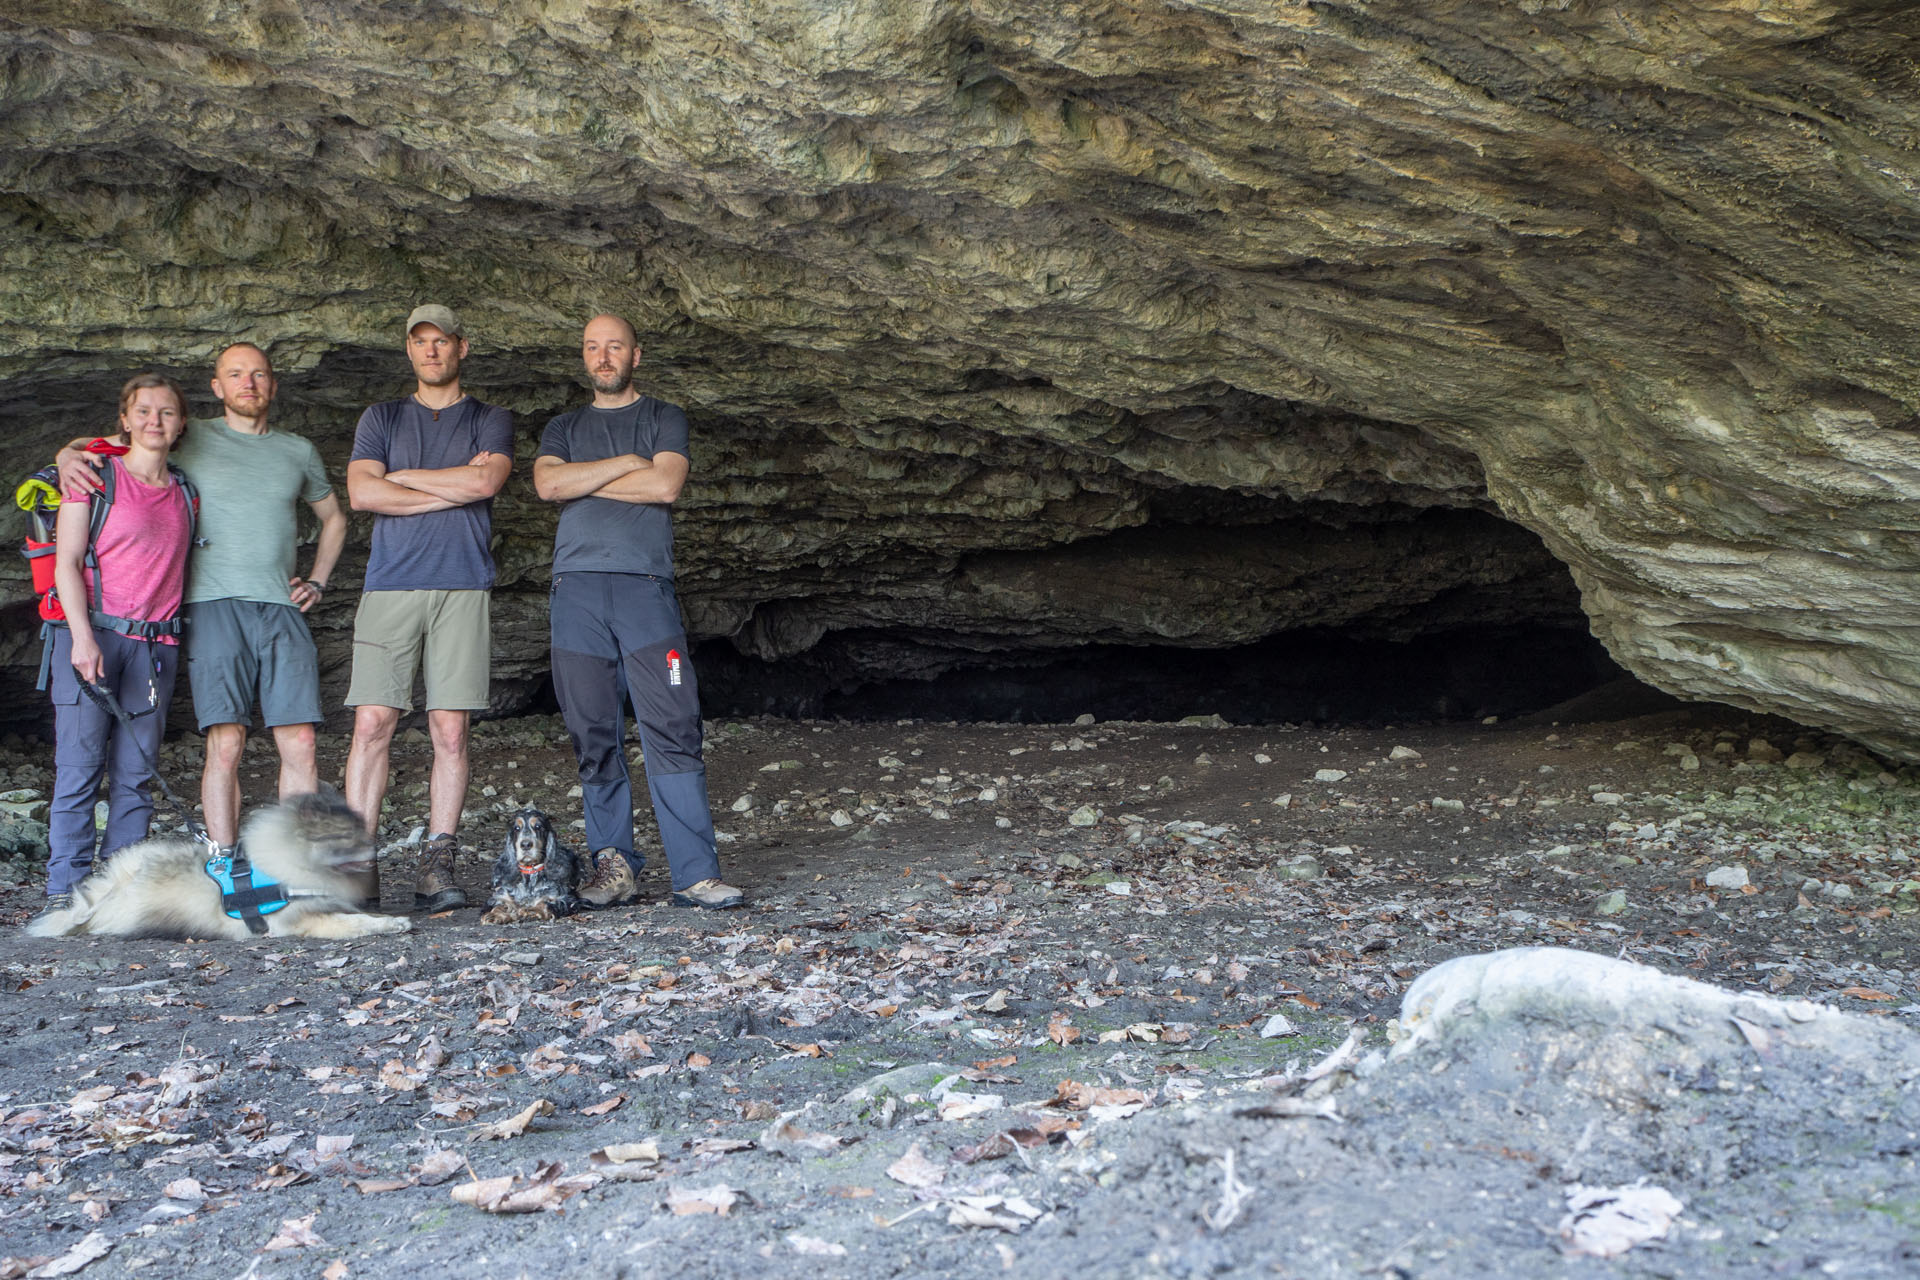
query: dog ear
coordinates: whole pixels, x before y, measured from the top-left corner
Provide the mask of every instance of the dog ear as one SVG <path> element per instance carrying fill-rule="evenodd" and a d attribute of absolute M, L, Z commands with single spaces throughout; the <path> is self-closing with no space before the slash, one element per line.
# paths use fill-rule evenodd
<path fill-rule="evenodd" d="M 558 854 L 558 847 L 556 835 L 551 821 L 542 821 L 546 831 L 546 841 L 543 856 L 549 861 L 557 862 Z"/>

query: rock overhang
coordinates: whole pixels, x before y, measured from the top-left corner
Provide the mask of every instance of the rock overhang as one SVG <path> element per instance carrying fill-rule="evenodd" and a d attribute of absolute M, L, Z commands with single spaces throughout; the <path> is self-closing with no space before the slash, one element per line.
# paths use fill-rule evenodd
<path fill-rule="evenodd" d="M 286 372 L 283 417 L 340 466 L 357 407 L 405 389 L 394 318 L 431 296 L 476 316 L 475 388 L 516 410 L 525 454 L 545 417 L 570 402 L 578 324 L 601 308 L 630 315 L 647 349 L 649 385 L 694 411 L 697 467 L 680 516 L 684 592 L 697 630 L 749 640 L 886 621 L 915 599 L 930 632 L 971 617 L 952 602 L 976 558 L 1026 554 L 1068 565 L 1129 531 L 1229 527 L 1354 529 L 1466 506 L 1525 525 L 1570 569 L 1593 628 L 1623 666 L 1673 692 L 1784 713 L 1904 755 L 1912 752 L 1916 444 L 1910 306 L 1914 18 L 1842 2 L 1771 9 L 1432 4 L 1226 6 L 963 4 L 551 6 L 504 2 L 461 9 L 19 4 L 0 29 L 9 112 L 0 124 L 0 204 L 12 298 L 0 306 L 0 393 L 16 407 L 15 466 L 106 406 L 116 377 L 151 362 L 196 374 L 234 336 L 262 342 Z M 520 494 L 501 502 L 503 582 L 535 614 L 549 510 Z M 1034 598 L 1012 630 L 1074 639 L 1075 601 Z M 1331 552 L 1322 612 L 1360 583 L 1394 580 L 1392 560 L 1357 569 Z M 1142 641 L 1176 642 L 1177 594 L 1136 608 Z M 1485 562 L 1503 535 L 1473 533 L 1453 560 Z M 522 676 L 539 665 L 538 639 L 501 656 Z"/>

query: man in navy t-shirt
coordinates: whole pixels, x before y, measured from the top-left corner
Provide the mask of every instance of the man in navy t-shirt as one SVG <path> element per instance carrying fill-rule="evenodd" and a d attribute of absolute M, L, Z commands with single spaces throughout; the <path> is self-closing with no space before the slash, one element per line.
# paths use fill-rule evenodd
<path fill-rule="evenodd" d="M 389 777 L 389 747 L 401 715 L 411 709 L 415 674 L 424 668 L 428 727 L 433 746 L 428 832 L 415 884 L 414 910 L 439 911 L 467 905 L 454 877 L 458 825 L 468 786 L 468 729 L 471 712 L 489 706 L 490 592 L 496 574 L 489 547 L 491 501 L 511 473 L 513 434 L 510 413 L 463 394 L 459 369 L 469 347 L 455 314 L 445 306 L 425 305 L 412 312 L 406 326 L 407 352 L 418 379 L 412 396 L 371 406 L 360 418 L 347 474 L 350 505 L 376 514 L 363 595 L 355 623 L 352 678 L 346 702 L 356 713 L 345 778 L 347 802 L 375 833 Z"/>
<path fill-rule="evenodd" d="M 582 359 L 594 393 L 593 404 L 555 418 L 546 426 L 533 466 L 538 496 L 563 504 L 556 537 L 551 605 L 552 669 L 555 690 L 579 763 L 586 827 L 594 859 L 581 897 L 594 906 L 618 905 L 635 899 L 641 858 L 634 848 L 630 783 L 623 752 L 627 697 L 631 698 L 644 753 L 647 782 L 676 904 L 712 908 L 738 907 L 744 895 L 721 880 L 705 778 L 697 687 L 674 586 L 671 511 L 689 471 L 687 418 L 681 408 L 638 393 L 631 384 L 641 356 L 632 327 L 621 317 L 602 314 L 589 322 L 583 334 Z"/>

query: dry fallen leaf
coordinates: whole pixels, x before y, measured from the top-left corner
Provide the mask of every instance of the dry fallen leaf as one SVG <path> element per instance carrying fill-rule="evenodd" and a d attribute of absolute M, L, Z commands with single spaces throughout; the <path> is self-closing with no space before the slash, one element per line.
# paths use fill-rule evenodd
<path fill-rule="evenodd" d="M 761 1140 L 761 1145 L 767 1147 L 795 1146 L 822 1153 L 837 1150 L 842 1144 L 843 1140 L 837 1136 L 822 1132 L 809 1132 L 801 1129 L 789 1119 L 783 1118 L 771 1125 Z"/>
<path fill-rule="evenodd" d="M 1057 1012 L 1049 1017 L 1047 1032 L 1050 1041 L 1063 1047 L 1081 1038 L 1081 1031 L 1071 1026 L 1067 1016 Z"/>
<path fill-rule="evenodd" d="M 1894 995 L 1877 989 L 1858 986 L 1850 986 L 1840 990 L 1839 994 L 1867 1001 L 1891 1001 L 1897 998 Z"/>
<path fill-rule="evenodd" d="M 421 1185 L 438 1185 L 459 1172 L 465 1167 L 465 1158 L 454 1150 L 442 1148 L 430 1152 L 411 1170 Z"/>
<path fill-rule="evenodd" d="M 909 1148 L 906 1153 L 887 1168 L 888 1176 L 905 1185 L 916 1188 L 928 1188 L 941 1184 L 945 1178 L 945 1169 L 927 1158 L 916 1141 Z"/>
<path fill-rule="evenodd" d="M 102 1232 L 90 1232 L 63 1254 L 32 1269 L 31 1274 L 37 1280 L 41 1277 L 56 1277 L 74 1274 L 111 1252 L 115 1246 Z"/>
<path fill-rule="evenodd" d="M 1619 1188 L 1591 1188 L 1575 1184 L 1566 1188 L 1567 1210 L 1558 1227 L 1564 1253 L 1573 1256 L 1613 1257 L 1643 1243 L 1665 1237 L 1672 1222 L 1683 1210 L 1684 1204 L 1662 1188 L 1641 1185 Z"/>
<path fill-rule="evenodd" d="M 514 1178 L 511 1174 L 487 1179 L 476 1179 L 453 1187 L 449 1193 L 455 1202 L 473 1205 L 484 1209 L 504 1198 L 512 1188 Z"/>
<path fill-rule="evenodd" d="M 558 1208 L 570 1197 L 599 1184 L 601 1178 L 592 1174 L 563 1177 L 563 1166 L 557 1161 L 541 1165 L 524 1184 L 516 1186 L 516 1178 L 511 1175 L 473 1181 L 453 1187 L 449 1192 L 454 1201 L 471 1205 L 485 1212 L 499 1214 L 528 1213 Z"/>
<path fill-rule="evenodd" d="M 336 1259 L 321 1272 L 321 1280 L 345 1280 L 350 1275 L 348 1266 L 344 1259 Z"/>
<path fill-rule="evenodd" d="M 1010 1232 L 1017 1231 L 1041 1215 L 1041 1211 L 1021 1197 L 984 1196 L 959 1196 L 950 1201 L 948 1221 L 950 1225 L 989 1227 Z"/>
<path fill-rule="evenodd" d="M 171 1199 L 194 1202 L 205 1200 L 208 1196 L 202 1185 L 196 1179 L 189 1177 L 175 1180 L 165 1185 L 162 1194 Z"/>
<path fill-rule="evenodd" d="M 590 1116 L 600 1116 L 605 1115 L 619 1108 L 627 1099 L 627 1095 L 623 1093 L 613 1096 L 601 1102 L 580 1109 L 580 1114 Z"/>
<path fill-rule="evenodd" d="M 474 1140 L 495 1140 L 516 1137 L 526 1132 L 533 1119 L 554 1114 L 555 1108 L 549 1100 L 539 1099 L 512 1117 L 482 1127 L 473 1134 Z"/>
<path fill-rule="evenodd" d="M 1149 1095 L 1137 1089 L 1104 1087 L 1085 1084 L 1068 1079 L 1057 1084 L 1056 1096 L 1045 1105 L 1068 1107 L 1075 1110 L 1089 1110 L 1096 1107 L 1108 1107 L 1147 1106 L 1151 1101 Z"/>
<path fill-rule="evenodd" d="M 407 1179 L 386 1178 L 388 1179 L 362 1179 L 352 1182 L 356 1189 L 363 1195 L 389 1192 L 409 1188 L 415 1184 Z"/>
<path fill-rule="evenodd" d="M 650 1044 L 644 1035 L 634 1031 L 624 1031 L 612 1036 L 609 1041 L 618 1057 L 624 1059 L 655 1056 Z"/>
<path fill-rule="evenodd" d="M 703 1054 L 696 1052 L 689 1054 L 686 1059 L 686 1066 L 690 1069 L 703 1069 L 711 1064 L 711 1059 Z"/>
<path fill-rule="evenodd" d="M 739 1198 L 735 1191 L 723 1184 L 716 1184 L 708 1188 L 700 1189 L 674 1187 L 669 1189 L 666 1203 L 671 1212 L 678 1215 L 712 1214 L 725 1217 Z"/>
<path fill-rule="evenodd" d="M 284 1164 L 277 1163 L 268 1167 L 260 1178 L 252 1184 L 252 1188 L 258 1190 L 272 1190 L 283 1189 L 309 1180 L 314 1176 L 305 1170 L 293 1169 Z"/>
<path fill-rule="evenodd" d="M 277 1233 L 263 1247 L 263 1251 L 275 1251 L 296 1248 L 323 1246 L 327 1242 L 312 1230 L 317 1213 L 300 1218 L 283 1220 Z"/>
<path fill-rule="evenodd" d="M 638 1162 L 657 1162 L 660 1158 L 656 1142 L 650 1141 L 636 1143 L 614 1144 L 591 1153 L 588 1160 L 596 1166 Z"/>

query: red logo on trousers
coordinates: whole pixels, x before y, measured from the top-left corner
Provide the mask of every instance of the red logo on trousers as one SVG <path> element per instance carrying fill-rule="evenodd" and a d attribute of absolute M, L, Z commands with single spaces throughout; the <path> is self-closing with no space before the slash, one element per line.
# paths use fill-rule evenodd
<path fill-rule="evenodd" d="M 682 659 L 677 650 L 670 650 L 666 656 L 669 676 L 669 685 L 679 687 L 682 683 Z"/>

